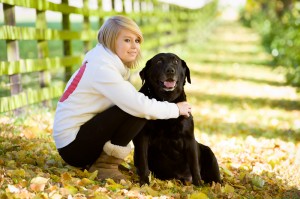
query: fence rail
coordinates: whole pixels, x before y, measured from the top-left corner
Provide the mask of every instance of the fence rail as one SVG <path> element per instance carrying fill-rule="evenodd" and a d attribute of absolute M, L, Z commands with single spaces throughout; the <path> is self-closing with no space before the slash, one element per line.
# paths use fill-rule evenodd
<path fill-rule="evenodd" d="M 68 0 L 64 0 L 59 4 L 43 0 L 0 0 L 0 6 L 2 3 L 4 21 L 0 28 L 0 49 L 5 53 L 0 54 L 0 113 L 17 110 L 30 104 L 39 103 L 59 97 L 62 93 L 65 86 L 65 82 L 69 79 L 75 66 L 79 66 L 85 53 L 96 43 L 97 29 L 92 28 L 95 22 L 98 29 L 107 17 L 118 14 L 126 15 L 132 18 L 138 23 L 141 28 L 145 38 L 145 42 L 142 47 L 143 51 L 158 52 L 161 47 L 169 46 L 186 41 L 188 32 L 193 26 L 208 23 L 216 12 L 216 2 L 212 1 L 205 6 L 199 9 L 193 10 L 161 2 L 146 0 L 132 0 L 130 1 L 118 0 L 122 7 L 122 11 L 116 11 L 115 7 L 116 3 L 115 0 L 110 1 L 112 10 L 106 11 L 103 9 L 102 0 L 97 0 L 97 8 L 90 8 L 88 0 L 82 0 L 83 6 L 81 7 L 70 6 Z M 31 26 L 21 25 L 16 20 L 15 7 L 31 8 L 35 11 L 36 21 L 31 22 Z M 49 27 L 49 21 L 46 14 L 49 11 L 61 14 L 60 28 L 53 28 Z M 74 14 L 81 16 L 82 20 L 81 28 L 75 30 L 70 27 L 73 25 L 70 16 Z M 27 86 L 22 79 L 33 79 L 34 75 L 38 77 L 38 82 L 30 82 Z M 35 52 L 31 57 L 21 57 L 21 53 L 26 54 L 26 51 Z M 74 53 L 74 46 L 80 45 L 81 53 Z M 50 55 L 52 51 L 56 51 L 59 47 L 62 51 L 54 56 Z M 30 41 L 35 43 L 28 45 L 25 44 L 21 45 L 23 41 Z M 59 45 L 51 45 L 53 41 L 60 42 Z M 96 18 L 96 22 L 91 20 L 91 17 Z M 200 36 L 202 32 L 197 32 Z"/>

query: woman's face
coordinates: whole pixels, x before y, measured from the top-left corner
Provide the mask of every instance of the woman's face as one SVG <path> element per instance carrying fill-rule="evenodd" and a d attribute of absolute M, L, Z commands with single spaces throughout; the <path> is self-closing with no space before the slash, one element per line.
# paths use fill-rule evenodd
<path fill-rule="evenodd" d="M 124 29 L 122 30 L 121 30 L 117 37 L 116 42 L 116 53 L 119 58 L 120 58 L 125 65 L 134 61 L 135 61 L 139 53 L 140 49 L 140 40 L 136 34 L 135 34 L 131 31 Z"/>

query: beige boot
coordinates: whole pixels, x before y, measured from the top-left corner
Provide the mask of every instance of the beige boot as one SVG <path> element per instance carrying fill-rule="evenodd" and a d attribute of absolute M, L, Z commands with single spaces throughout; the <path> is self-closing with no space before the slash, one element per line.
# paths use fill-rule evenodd
<path fill-rule="evenodd" d="M 131 149 L 130 145 L 126 146 L 125 147 L 111 144 L 111 141 L 107 141 L 109 142 L 106 142 L 103 148 L 103 152 L 101 153 L 99 157 L 92 165 L 89 170 L 89 172 L 93 172 L 98 169 L 98 178 L 99 180 L 103 180 L 109 178 L 113 179 L 115 181 L 119 181 L 122 179 L 127 179 L 127 177 L 120 172 L 118 168 L 119 165 L 123 162 L 125 157 L 130 153 Z"/>

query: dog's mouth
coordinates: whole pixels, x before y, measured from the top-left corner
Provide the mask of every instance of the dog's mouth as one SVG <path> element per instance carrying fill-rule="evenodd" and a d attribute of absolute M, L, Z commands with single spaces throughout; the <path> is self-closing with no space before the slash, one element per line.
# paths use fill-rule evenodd
<path fill-rule="evenodd" d="M 168 91 L 173 91 L 175 88 L 177 84 L 177 81 L 169 79 L 168 80 L 162 81 L 163 89 L 163 90 Z"/>

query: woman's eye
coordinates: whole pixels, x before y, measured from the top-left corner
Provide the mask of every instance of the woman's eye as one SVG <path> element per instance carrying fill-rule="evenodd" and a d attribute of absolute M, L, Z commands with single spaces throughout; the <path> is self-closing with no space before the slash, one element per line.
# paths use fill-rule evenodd
<path fill-rule="evenodd" d="M 138 39 L 135 40 L 136 43 L 140 43 L 140 40 Z"/>
<path fill-rule="evenodd" d="M 125 42 L 130 42 L 130 39 L 125 39 Z"/>

